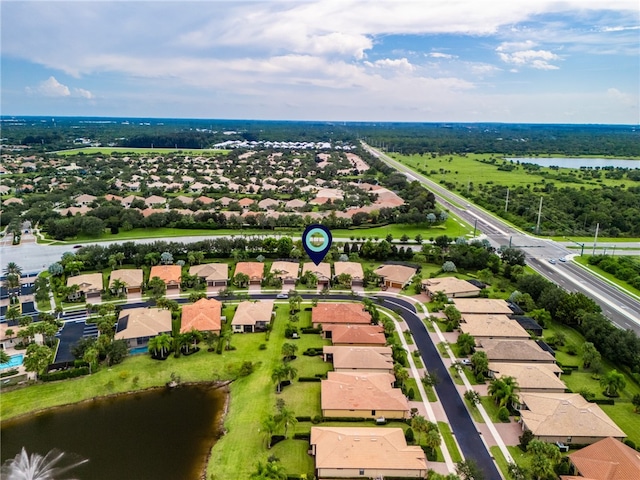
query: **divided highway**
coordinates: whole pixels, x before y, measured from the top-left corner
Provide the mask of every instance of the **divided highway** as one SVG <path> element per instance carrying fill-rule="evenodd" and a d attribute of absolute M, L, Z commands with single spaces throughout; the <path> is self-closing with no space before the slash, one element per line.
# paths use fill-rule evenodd
<path fill-rule="evenodd" d="M 373 155 L 399 171 L 409 175 L 422 183 L 434 193 L 438 202 L 464 220 L 473 226 L 477 220 L 477 227 L 495 246 L 508 245 L 521 249 L 525 252 L 529 266 L 548 279 L 569 291 L 580 292 L 590 297 L 600 305 L 605 315 L 619 328 L 632 330 L 640 335 L 640 301 L 625 294 L 611 285 L 571 262 L 551 264 L 549 260 L 564 257 L 574 253 L 555 241 L 530 236 L 505 223 L 500 219 L 471 204 L 465 199 L 447 190 L 431 180 L 388 156 L 362 142 L 363 147 Z"/>

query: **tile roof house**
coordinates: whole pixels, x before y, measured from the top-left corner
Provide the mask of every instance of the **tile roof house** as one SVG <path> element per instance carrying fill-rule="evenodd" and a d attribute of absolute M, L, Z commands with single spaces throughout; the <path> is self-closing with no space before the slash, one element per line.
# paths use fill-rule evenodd
<path fill-rule="evenodd" d="M 332 325 L 353 325 L 357 324 L 364 325 L 371 325 L 371 317 L 370 313 L 366 311 L 363 304 L 359 302 L 353 303 L 341 303 L 319 302 L 316 307 L 312 307 L 312 324 L 315 329 L 321 325 L 325 331 L 327 326 Z"/>
<path fill-rule="evenodd" d="M 480 288 L 464 280 L 459 279 L 455 277 L 445 277 L 441 278 L 432 278 L 422 280 L 422 288 L 429 296 L 433 296 L 437 292 L 441 291 L 446 294 L 448 298 L 470 297 L 474 297 L 478 295 L 480 291 Z"/>
<path fill-rule="evenodd" d="M 262 300 L 260 301 L 244 301 L 239 304 L 234 315 L 231 325 L 234 333 L 248 333 L 265 330 L 275 314 L 274 310 L 274 300 Z"/>
<path fill-rule="evenodd" d="M 163 205 L 167 203 L 167 200 L 163 197 L 156 195 L 152 195 L 144 199 L 145 204 L 150 207 L 158 205 Z"/>
<path fill-rule="evenodd" d="M 324 337 L 331 339 L 333 345 L 346 345 L 369 346 L 382 346 L 386 345 L 386 339 L 383 327 L 372 325 L 329 325 L 323 329 Z"/>
<path fill-rule="evenodd" d="M 201 280 L 206 281 L 208 287 L 213 287 L 219 286 L 223 287 L 228 284 L 228 274 L 229 266 L 225 263 L 207 263 L 205 264 L 191 266 L 189 270 L 190 275 L 197 275 Z"/>
<path fill-rule="evenodd" d="M 97 200 L 97 197 L 87 194 L 82 194 L 75 198 L 76 206 L 86 206 L 92 203 L 96 200 Z"/>
<path fill-rule="evenodd" d="M 512 377 L 517 381 L 520 392 L 540 392 L 565 393 L 566 386 L 559 377 L 563 370 L 556 364 L 532 364 L 510 363 L 496 363 L 490 362 L 488 368 L 490 377 L 495 378 L 507 377 Z"/>
<path fill-rule="evenodd" d="M 313 273 L 316 277 L 318 281 L 318 285 L 321 286 L 328 287 L 331 279 L 331 264 L 326 262 L 322 262 L 317 265 L 313 262 L 306 262 L 303 264 L 302 275 L 303 275 L 307 272 Z"/>
<path fill-rule="evenodd" d="M 555 359 L 553 355 L 539 347 L 538 344 L 532 340 L 514 340 L 492 339 L 481 339 L 476 350 L 480 350 L 485 352 L 490 362 L 525 363 L 539 363 L 548 364 L 555 363 Z"/>
<path fill-rule="evenodd" d="M 120 313 L 114 338 L 117 340 L 123 339 L 127 341 L 129 348 L 133 348 L 147 344 L 149 339 L 163 333 L 170 333 L 172 329 L 171 318 L 171 310 L 152 308 L 135 308 L 133 309 L 124 309 Z"/>
<path fill-rule="evenodd" d="M 347 274 L 351 276 L 351 286 L 362 286 L 364 283 L 364 274 L 363 269 L 361 264 L 357 262 L 341 262 L 339 261 L 334 263 L 335 276 L 337 277 L 343 274 Z"/>
<path fill-rule="evenodd" d="M 221 314 L 222 304 L 219 300 L 203 298 L 192 304 L 187 304 L 182 307 L 181 325 L 180 332 L 183 333 L 191 331 L 193 329 L 203 332 L 208 331 L 220 334 L 221 328 Z"/>
<path fill-rule="evenodd" d="M 246 197 L 241 199 L 237 203 L 244 209 L 248 208 L 255 203 L 255 200 L 254 200 L 250 198 Z"/>
<path fill-rule="evenodd" d="M 248 275 L 250 284 L 260 284 L 263 279 L 264 264 L 257 262 L 238 262 L 236 266 L 234 276 L 240 273 Z"/>
<path fill-rule="evenodd" d="M 392 351 L 391 347 L 368 347 L 346 346 L 325 346 L 323 349 L 324 360 L 333 363 L 334 372 L 347 372 L 357 370 L 358 372 L 383 373 L 394 374 Z"/>
<path fill-rule="evenodd" d="M 384 264 L 377 268 L 374 272 L 383 279 L 383 283 L 386 287 L 395 288 L 402 288 L 409 284 L 414 276 L 417 272 L 416 268 L 400 265 Z"/>
<path fill-rule="evenodd" d="M 113 285 L 114 280 L 118 279 L 126 284 L 124 288 L 126 293 L 139 293 L 142 291 L 143 275 L 143 269 L 119 269 L 111 271 L 110 280 L 110 286 Z"/>
<path fill-rule="evenodd" d="M 285 207 L 289 209 L 299 209 L 305 206 L 306 202 L 302 200 L 298 199 L 292 199 L 285 203 Z"/>
<path fill-rule="evenodd" d="M 567 444 L 577 444 L 582 445 L 594 443 L 607 437 L 623 439 L 626 435 L 604 412 L 597 404 L 588 402 L 578 393 L 541 393 L 521 392 L 520 397 L 522 405 L 520 412 L 523 431 L 527 429 L 531 431 L 537 439 L 547 442 L 561 442 Z"/>
<path fill-rule="evenodd" d="M 275 277 L 280 279 L 285 285 L 290 285 L 295 284 L 299 277 L 299 263 L 295 262 L 281 261 L 274 261 L 271 266 L 270 271 Z"/>
<path fill-rule="evenodd" d="M 504 315 L 483 314 L 479 315 L 473 314 L 463 314 L 461 323 L 459 327 L 462 332 L 473 336 L 477 343 L 481 339 L 501 338 L 502 339 L 529 339 L 531 335 L 523 328 L 515 321 Z"/>
<path fill-rule="evenodd" d="M 427 462 L 425 452 L 418 446 L 407 446 L 403 431 L 399 428 L 351 427 L 312 427 L 310 441 L 311 453 L 315 458 L 316 475 L 319 480 L 331 478 L 384 478 L 388 477 L 407 478 L 425 478 L 427 474 Z"/>
<path fill-rule="evenodd" d="M 327 373 L 327 379 L 321 381 L 321 408 L 323 417 L 333 417 L 392 418 L 408 418 L 410 409 L 407 399 L 399 388 L 394 388 L 395 377 L 391 374 L 382 373 L 339 372 L 333 372 Z"/>
<path fill-rule="evenodd" d="M 97 273 L 83 274 L 67 278 L 67 286 L 70 287 L 77 284 L 79 288 L 77 292 L 69 295 L 69 300 L 76 300 L 84 296 L 88 301 L 91 299 L 100 299 L 103 288 L 103 276 L 101 272 Z"/>
<path fill-rule="evenodd" d="M 561 476 L 562 480 L 570 478 L 600 480 L 633 480 L 640 479 L 640 455 L 637 451 L 616 439 L 608 437 L 568 455 L 575 471 L 581 477 L 569 477 Z"/>
<path fill-rule="evenodd" d="M 165 284 L 167 288 L 167 290 L 172 289 L 179 289 L 180 286 L 182 269 L 179 265 L 157 265 L 151 267 L 149 278 L 159 277 Z"/>
<path fill-rule="evenodd" d="M 458 311 L 463 314 L 504 314 L 509 315 L 513 313 L 505 300 L 499 299 L 471 298 L 455 298 L 453 302 Z"/>

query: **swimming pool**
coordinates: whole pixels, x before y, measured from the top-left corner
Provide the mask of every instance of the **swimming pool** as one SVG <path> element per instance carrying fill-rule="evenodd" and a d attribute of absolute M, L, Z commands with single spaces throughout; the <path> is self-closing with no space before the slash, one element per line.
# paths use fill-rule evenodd
<path fill-rule="evenodd" d="M 24 354 L 19 354 L 11 356 L 9 362 L 0 364 L 0 369 L 10 368 L 14 368 L 19 366 L 23 364 Z"/>
<path fill-rule="evenodd" d="M 132 355 L 144 354 L 148 353 L 148 348 L 147 346 L 144 346 L 140 347 L 136 347 L 132 349 L 129 350 L 129 354 Z"/>

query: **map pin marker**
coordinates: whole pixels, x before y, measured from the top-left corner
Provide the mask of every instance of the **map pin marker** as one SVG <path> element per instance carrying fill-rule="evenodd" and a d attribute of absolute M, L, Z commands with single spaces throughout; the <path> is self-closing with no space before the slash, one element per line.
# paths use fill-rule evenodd
<path fill-rule="evenodd" d="M 305 250 L 313 262 L 317 265 L 321 263 L 331 246 L 332 242 L 332 236 L 330 230 L 325 226 L 317 224 L 307 226 L 302 236 L 302 243 Z"/>

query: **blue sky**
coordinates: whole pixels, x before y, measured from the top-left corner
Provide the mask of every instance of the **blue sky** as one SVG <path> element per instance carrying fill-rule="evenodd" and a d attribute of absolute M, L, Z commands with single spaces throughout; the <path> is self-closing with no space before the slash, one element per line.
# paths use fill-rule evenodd
<path fill-rule="evenodd" d="M 1 110 L 3 115 L 106 116 L 362 121 L 601 123 L 639 124 L 640 56 L 640 8 L 637 0 L 542 0 L 244 1 L 23 1 L 3 0 L 1 6 Z"/>

